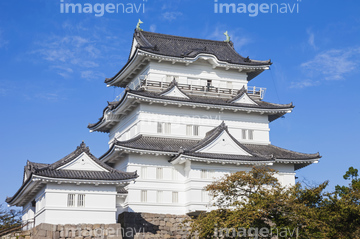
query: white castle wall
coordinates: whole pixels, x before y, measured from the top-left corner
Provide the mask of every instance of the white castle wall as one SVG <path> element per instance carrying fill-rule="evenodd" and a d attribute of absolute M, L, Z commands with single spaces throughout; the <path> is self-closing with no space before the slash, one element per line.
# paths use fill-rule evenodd
<path fill-rule="evenodd" d="M 188 175 L 185 173 L 184 164 L 178 165 L 174 165 L 168 162 L 170 157 L 164 156 L 132 154 L 114 164 L 115 168 L 132 172 L 136 170 L 140 176 L 136 181 L 136 183 L 132 183 L 127 186 L 128 194 L 122 209 L 117 210 L 119 215 L 122 211 L 136 212 L 157 213 L 182 215 L 195 210 L 209 210 L 212 208 L 210 204 L 210 198 L 204 188 L 205 186 L 227 174 L 239 171 L 247 171 L 251 170 L 251 166 L 245 165 L 233 165 L 211 164 L 196 162 L 191 162 L 190 170 Z M 290 164 L 285 165 L 276 164 L 271 167 L 279 171 L 276 176 L 283 185 L 293 185 L 295 182 L 294 166 Z M 162 168 L 163 172 L 163 178 L 159 180 L 156 176 L 156 172 L 157 168 Z M 173 191 L 178 193 L 178 202 L 172 202 Z M 147 197 L 146 201 L 142 201 L 141 191 L 147 191 Z M 162 191 L 161 198 L 158 198 L 159 194 L 158 191 Z M 205 179 L 203 170 L 206 171 Z"/>
<path fill-rule="evenodd" d="M 65 183 L 61 184 L 52 183 L 48 183 L 34 198 L 36 202 L 35 213 L 31 209 L 31 203 L 30 203 L 24 207 L 22 219 L 25 221 L 34 219 L 36 226 L 42 223 L 58 224 L 97 223 L 116 223 L 116 196 L 117 194 L 115 185 L 101 185 L 97 186 L 93 185 L 86 185 L 82 184 L 78 185 Z M 80 193 L 85 195 L 85 205 L 82 207 L 77 206 L 77 197 Z M 75 194 L 75 206 L 71 207 L 67 206 L 68 198 L 68 194 Z"/>
<path fill-rule="evenodd" d="M 109 137 L 109 145 L 111 145 L 114 137 L 121 141 L 127 140 L 135 137 L 140 134 L 150 136 L 157 136 L 178 138 L 201 139 L 205 137 L 206 133 L 219 125 L 224 120 L 230 132 L 236 139 L 242 143 L 266 144 L 270 144 L 269 135 L 269 122 L 267 116 L 254 113 L 237 112 L 227 111 L 220 112 L 219 110 L 208 110 L 200 108 L 184 107 L 171 106 L 171 105 L 166 106 L 154 104 L 150 105 L 146 104 L 141 104 L 111 130 Z M 157 122 L 167 123 L 171 123 L 171 133 L 162 133 L 160 136 L 157 132 Z M 190 136 L 186 135 L 186 125 L 195 125 L 199 126 L 199 136 Z M 242 129 L 253 130 L 253 140 L 246 139 L 242 139 Z"/>
<path fill-rule="evenodd" d="M 214 68 L 207 62 L 203 60 L 199 60 L 194 63 L 187 66 L 181 63 L 173 64 L 170 62 L 163 62 L 151 61 L 139 75 L 135 76 L 132 82 L 136 81 L 138 76 L 148 74 L 148 80 L 154 81 L 167 82 L 171 81 L 173 79 L 165 76 L 170 76 L 177 77 L 178 83 L 183 84 L 206 85 L 206 80 L 212 80 L 212 85 L 216 87 L 225 88 L 229 88 L 240 89 L 244 86 L 247 87 L 247 73 L 237 71 L 232 69 L 228 70 L 221 68 Z"/>

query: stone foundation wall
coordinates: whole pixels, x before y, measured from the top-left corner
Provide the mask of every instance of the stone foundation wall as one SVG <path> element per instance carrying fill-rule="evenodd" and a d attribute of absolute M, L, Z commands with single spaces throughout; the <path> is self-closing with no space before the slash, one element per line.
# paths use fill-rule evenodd
<path fill-rule="evenodd" d="M 1 237 L 1 239 L 94 239 L 144 239 L 168 239 L 184 239 L 189 238 L 189 233 L 190 227 L 183 221 L 190 218 L 185 215 L 157 214 L 125 212 L 118 216 L 118 224 L 93 224 L 63 225 L 41 224 L 31 230 L 14 233 Z"/>
<path fill-rule="evenodd" d="M 1 239 L 94 239 L 122 239 L 121 228 L 121 224 L 87 224 L 69 225 L 71 224 L 63 225 L 57 225 L 47 224 L 43 223 L 30 230 L 20 232 L 12 233 L 8 235 L 1 237 Z"/>
<path fill-rule="evenodd" d="M 146 213 L 139 213 L 125 212 L 119 215 L 118 221 L 122 226 L 124 239 L 143 239 L 161 238 L 184 239 L 189 237 L 189 232 L 190 228 L 187 224 L 183 223 L 185 219 L 189 219 L 189 217 L 185 215 L 158 214 Z"/>

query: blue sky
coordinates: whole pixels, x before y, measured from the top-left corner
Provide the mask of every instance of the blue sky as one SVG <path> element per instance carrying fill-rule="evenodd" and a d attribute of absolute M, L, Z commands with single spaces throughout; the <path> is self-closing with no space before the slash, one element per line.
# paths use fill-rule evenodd
<path fill-rule="evenodd" d="M 295 102 L 295 110 L 283 118 L 271 123 L 271 142 L 275 145 L 306 153 L 320 152 L 323 157 L 319 164 L 313 165 L 298 171 L 298 178 L 310 185 L 330 180 L 330 189 L 337 184 L 347 184 L 341 177 L 350 165 L 360 169 L 359 147 L 360 121 L 359 93 L 360 85 L 360 2 L 356 0 L 336 1 L 304 0 L 300 1 L 290 0 L 255 0 L 250 2 L 261 4 L 284 3 L 291 7 L 297 3 L 299 7 L 298 13 L 261 13 L 252 17 L 247 13 L 214 13 L 214 1 L 208 0 L 146 0 L 95 0 L 89 1 L 71 0 L 72 3 L 110 4 L 127 3 L 136 5 L 145 4 L 143 11 L 139 13 L 105 13 L 99 18 L 93 13 L 60 13 L 61 0 L 12 0 L 0 2 L 0 106 L 1 112 L 0 139 L 0 178 L 1 182 L 0 199 L 13 195 L 21 184 L 23 171 L 26 160 L 47 163 L 51 163 L 70 153 L 84 140 L 96 156 L 102 155 L 107 149 L 108 135 L 100 133 L 89 133 L 86 124 L 96 122 L 101 115 L 103 108 L 120 93 L 121 89 L 107 88 L 103 82 L 106 77 L 112 77 L 127 61 L 134 29 L 139 18 L 144 22 L 141 27 L 148 31 L 207 39 L 224 40 L 223 32 L 228 31 L 237 51 L 244 56 L 261 60 L 271 59 L 274 63 L 270 69 L 253 80 L 248 84 L 267 88 L 265 100 L 276 103 Z M 249 0 L 234 0 L 231 2 L 249 4 Z M 218 0 L 218 3 L 232 3 L 226 0 Z"/>

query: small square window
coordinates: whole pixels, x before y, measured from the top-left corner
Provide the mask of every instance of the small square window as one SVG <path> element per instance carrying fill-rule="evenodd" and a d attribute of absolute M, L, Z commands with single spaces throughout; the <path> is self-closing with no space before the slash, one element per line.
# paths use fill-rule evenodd
<path fill-rule="evenodd" d="M 85 195 L 83 194 L 79 194 L 78 197 L 78 202 L 77 206 L 80 207 L 84 207 L 85 205 Z"/>
<path fill-rule="evenodd" d="M 159 167 L 156 169 L 156 179 L 163 179 L 163 168 Z"/>
<path fill-rule="evenodd" d="M 171 134 L 171 123 L 165 123 L 165 133 L 167 134 Z"/>
<path fill-rule="evenodd" d="M 254 130 L 248 130 L 248 138 L 249 140 L 253 140 L 253 136 Z"/>
<path fill-rule="evenodd" d="M 141 173 L 140 177 L 143 179 L 146 179 L 147 177 L 147 167 L 141 167 Z"/>
<path fill-rule="evenodd" d="M 142 190 L 141 193 L 141 202 L 147 202 L 147 191 L 146 190 Z"/>
<path fill-rule="evenodd" d="M 67 206 L 70 207 L 74 207 L 75 205 L 75 194 L 68 194 Z"/>
<path fill-rule="evenodd" d="M 198 136 L 199 134 L 199 126 L 194 125 L 193 128 L 193 134 L 194 136 Z"/>
<path fill-rule="evenodd" d="M 157 125 L 157 133 L 162 133 L 163 131 L 163 126 L 161 122 L 158 122 Z"/>
<path fill-rule="evenodd" d="M 247 130 L 246 129 L 242 129 L 242 139 L 247 139 L 247 138 L 246 135 L 247 137 L 246 132 Z"/>

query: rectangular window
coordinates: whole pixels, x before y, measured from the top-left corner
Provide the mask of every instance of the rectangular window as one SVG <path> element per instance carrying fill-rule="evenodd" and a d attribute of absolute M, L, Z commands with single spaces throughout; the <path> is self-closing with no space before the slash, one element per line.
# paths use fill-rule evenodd
<path fill-rule="evenodd" d="M 171 123 L 165 123 L 165 134 L 171 134 Z"/>
<path fill-rule="evenodd" d="M 192 136 L 192 126 L 190 125 L 186 125 L 186 135 L 188 136 Z"/>
<path fill-rule="evenodd" d="M 158 167 L 156 170 L 156 179 L 163 179 L 163 168 Z"/>
<path fill-rule="evenodd" d="M 157 125 L 157 133 L 162 133 L 163 131 L 163 127 L 161 126 L 163 126 L 161 122 L 158 122 Z"/>
<path fill-rule="evenodd" d="M 248 138 L 249 140 L 253 140 L 253 136 L 254 130 L 248 130 Z"/>
<path fill-rule="evenodd" d="M 158 203 L 162 203 L 163 201 L 163 191 L 157 191 L 157 201 Z"/>
<path fill-rule="evenodd" d="M 194 125 L 193 128 L 193 134 L 194 136 L 198 136 L 199 134 L 199 126 Z"/>
<path fill-rule="evenodd" d="M 141 202 L 147 202 L 147 191 L 145 190 L 141 190 Z"/>
<path fill-rule="evenodd" d="M 172 203 L 178 203 L 178 192 L 172 192 Z"/>
<path fill-rule="evenodd" d="M 146 179 L 147 177 L 147 167 L 141 167 L 141 173 L 140 177 L 143 179 Z"/>
<path fill-rule="evenodd" d="M 189 136 L 198 136 L 199 134 L 199 126 L 195 125 L 186 125 L 186 135 Z"/>
<path fill-rule="evenodd" d="M 84 207 L 85 205 L 85 195 L 83 194 L 79 194 L 78 197 L 78 201 L 77 206 L 80 207 Z"/>
<path fill-rule="evenodd" d="M 75 205 L 75 194 L 68 194 L 68 198 L 67 205 L 69 207 L 74 207 Z"/>
<path fill-rule="evenodd" d="M 208 177 L 208 171 L 206 170 L 201 170 L 201 178 L 203 179 L 207 179 Z"/>
<path fill-rule="evenodd" d="M 245 139 L 243 140 L 247 139 L 246 134 L 246 129 L 242 129 L 242 139 Z"/>

